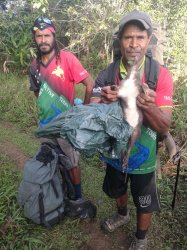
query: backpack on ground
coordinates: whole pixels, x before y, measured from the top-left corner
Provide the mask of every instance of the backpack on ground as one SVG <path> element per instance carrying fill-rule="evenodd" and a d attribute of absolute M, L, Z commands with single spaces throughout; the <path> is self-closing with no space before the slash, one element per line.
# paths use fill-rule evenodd
<path fill-rule="evenodd" d="M 49 228 L 62 220 L 64 216 L 84 218 L 95 218 L 97 210 L 96 206 L 92 204 L 89 200 L 83 198 L 76 201 L 75 198 L 75 191 L 67 170 L 71 165 L 69 158 L 64 153 L 59 146 L 54 145 L 50 143 L 44 143 L 33 158 L 27 161 L 24 167 L 23 174 L 23 179 L 20 184 L 17 199 L 19 204 L 24 210 L 24 216 L 38 224 L 42 224 Z"/>
<path fill-rule="evenodd" d="M 31 159 L 27 161 L 24 167 L 23 175 L 23 179 L 19 187 L 18 194 L 18 202 L 20 206 L 24 208 L 24 215 L 36 223 L 45 225 L 46 227 L 50 227 L 59 222 L 63 218 L 64 214 L 64 196 L 62 183 L 62 179 L 58 165 L 58 155 L 53 148 L 52 149 L 49 145 L 43 144 L 35 156 Z"/>

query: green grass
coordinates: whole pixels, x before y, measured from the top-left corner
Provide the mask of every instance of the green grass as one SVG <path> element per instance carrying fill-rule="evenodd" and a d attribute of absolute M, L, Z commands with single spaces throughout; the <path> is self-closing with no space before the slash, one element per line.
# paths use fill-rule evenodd
<path fill-rule="evenodd" d="M 34 98 L 35 98 L 29 89 L 28 79 L 27 76 L 16 75 L 10 74 L 1 74 L 1 78 L 0 85 L 1 89 L 0 98 L 0 104 L 1 119 L 15 123 L 16 123 L 22 128 L 32 128 L 32 126 L 36 125 L 37 121 L 36 119 L 37 115 L 37 110 L 35 105 Z"/>
<path fill-rule="evenodd" d="M 158 183 L 161 201 L 161 211 L 153 217 L 153 221 L 149 235 L 153 246 L 154 246 L 153 242 L 157 242 L 157 249 L 175 249 L 179 250 L 183 249 L 187 249 L 187 239 L 185 231 L 187 230 L 186 224 L 184 223 L 187 219 L 186 203 L 187 187 L 185 183 L 185 178 L 179 178 L 178 190 L 176 200 L 175 208 L 172 212 L 171 205 L 173 197 L 173 193 L 175 178 L 169 177 L 171 178 L 165 177 Z"/>

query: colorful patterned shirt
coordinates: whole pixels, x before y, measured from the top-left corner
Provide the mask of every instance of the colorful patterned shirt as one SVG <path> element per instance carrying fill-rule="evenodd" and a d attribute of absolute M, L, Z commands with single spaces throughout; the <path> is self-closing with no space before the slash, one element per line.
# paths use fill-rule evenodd
<path fill-rule="evenodd" d="M 39 116 L 40 126 L 46 125 L 48 123 L 61 113 L 68 109 L 73 105 L 74 99 L 74 90 L 75 84 L 77 84 L 89 76 L 89 74 L 83 67 L 79 61 L 72 53 L 65 51 L 60 51 L 60 59 L 57 61 L 56 55 L 53 56 L 46 66 L 40 62 L 40 68 L 38 73 L 36 58 L 32 63 L 29 74 L 30 78 L 30 90 L 35 91 L 39 91 L 37 102 L 39 112 Z"/>

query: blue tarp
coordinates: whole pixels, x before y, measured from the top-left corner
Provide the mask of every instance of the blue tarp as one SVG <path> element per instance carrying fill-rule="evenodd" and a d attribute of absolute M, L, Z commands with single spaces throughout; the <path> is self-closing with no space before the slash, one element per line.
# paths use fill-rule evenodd
<path fill-rule="evenodd" d="M 87 105 L 81 105 L 75 106 L 70 109 L 59 115 L 47 125 L 37 129 L 36 134 L 37 137 L 49 137 L 47 138 L 61 137 L 66 139 L 72 144 L 74 148 L 85 154 L 91 155 L 98 152 L 106 157 L 113 158 L 120 158 L 122 149 L 124 151 L 126 147 L 128 140 L 131 135 L 132 131 L 132 127 L 124 120 L 122 110 L 120 105 L 118 101 L 111 104 L 101 104 L 95 103 Z"/>

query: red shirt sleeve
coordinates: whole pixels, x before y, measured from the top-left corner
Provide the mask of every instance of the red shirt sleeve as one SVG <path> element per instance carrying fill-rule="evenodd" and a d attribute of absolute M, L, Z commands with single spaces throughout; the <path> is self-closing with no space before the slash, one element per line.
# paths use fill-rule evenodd
<path fill-rule="evenodd" d="M 160 68 L 160 72 L 157 85 L 156 92 L 157 96 L 156 97 L 156 105 L 160 107 L 172 107 L 173 103 L 172 99 L 173 95 L 173 81 L 170 72 L 165 68 L 161 66 Z"/>
<path fill-rule="evenodd" d="M 69 52 L 68 55 L 69 69 L 70 77 L 76 84 L 79 83 L 86 78 L 89 77 L 89 74 L 84 68 L 80 62 L 73 54 Z"/>

